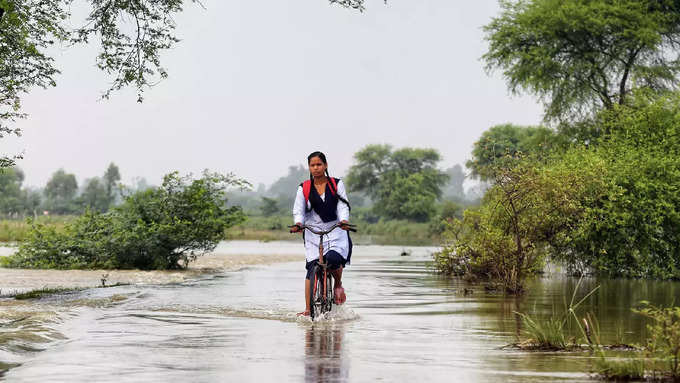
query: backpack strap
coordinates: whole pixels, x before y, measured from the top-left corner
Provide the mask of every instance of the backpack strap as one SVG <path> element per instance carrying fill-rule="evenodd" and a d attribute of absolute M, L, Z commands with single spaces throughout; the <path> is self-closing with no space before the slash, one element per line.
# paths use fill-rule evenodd
<path fill-rule="evenodd" d="M 334 196 L 338 196 L 339 200 L 347 205 L 351 212 L 351 207 L 348 201 L 337 194 L 337 183 L 339 179 L 333 177 L 329 177 L 329 188 L 331 192 Z M 306 205 L 309 201 L 309 197 L 311 192 L 312 183 L 311 180 L 306 180 L 300 184 L 303 190 L 303 194 L 305 198 Z"/>
<path fill-rule="evenodd" d="M 301 185 L 303 189 L 303 194 L 305 198 L 305 202 L 308 203 L 310 194 L 311 192 L 311 187 L 312 185 L 311 180 L 305 180 Z"/>
<path fill-rule="evenodd" d="M 337 179 L 333 177 L 329 177 L 330 183 L 329 185 L 331 186 L 329 189 L 334 196 L 337 195 Z"/>

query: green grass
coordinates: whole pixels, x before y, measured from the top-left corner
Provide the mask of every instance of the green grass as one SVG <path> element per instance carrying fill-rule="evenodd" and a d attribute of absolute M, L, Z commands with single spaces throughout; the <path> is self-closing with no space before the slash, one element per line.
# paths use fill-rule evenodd
<path fill-rule="evenodd" d="M 46 296 L 84 290 L 84 288 L 66 287 L 57 287 L 53 288 L 43 287 L 43 288 L 32 290 L 26 292 L 20 293 L 13 295 L 14 298 L 18 300 L 37 299 L 42 298 Z"/>
<path fill-rule="evenodd" d="M 619 357 L 607 356 L 604 352 L 600 352 L 594 363 L 594 372 L 599 379 L 615 381 L 637 381 L 645 379 L 645 372 L 646 368 L 644 359 L 637 357 Z"/>
<path fill-rule="evenodd" d="M 2 219 L 0 222 L 0 243 L 5 242 L 5 243 L 12 242 L 20 242 L 27 238 L 28 233 L 32 226 L 24 220 Z M 61 230 L 67 222 L 72 221 L 76 216 L 38 216 L 35 222 L 38 223 L 54 226 L 57 230 Z"/>
<path fill-rule="evenodd" d="M 523 326 L 522 333 L 524 337 L 515 345 L 523 349 L 540 350 L 566 350 L 583 348 L 582 343 L 586 342 L 591 349 L 601 347 L 599 326 L 597 320 L 588 314 L 582 319 L 583 326 L 576 313 L 578 307 L 596 291 L 600 286 L 595 287 L 582 298 L 576 302 L 576 296 L 582 281 L 582 278 L 577 284 L 573 292 L 569 304 L 565 303 L 565 310 L 559 315 L 554 314 L 548 318 L 542 319 L 532 318 L 529 314 L 516 312 L 521 319 Z M 567 328 L 571 320 L 579 330 L 578 334 L 570 336 Z"/>
<path fill-rule="evenodd" d="M 383 221 L 375 223 L 369 223 L 364 221 L 352 220 L 358 227 L 359 232 L 351 234 L 355 244 L 361 244 L 416 246 L 434 246 L 439 245 L 440 239 L 438 235 L 432 235 L 430 223 L 419 223 L 404 221 Z M 287 227 L 292 224 L 292 217 L 285 215 L 266 217 L 254 215 L 250 215 L 246 222 L 230 228 L 225 231 L 225 240 L 249 240 L 270 241 L 281 240 L 300 241 L 299 236 L 290 234 Z M 31 225 L 24 220 L 6 220 L 0 220 L 0 243 L 22 242 L 28 235 Z M 74 220 L 77 216 L 39 216 L 35 222 L 55 227 L 58 231 L 62 229 L 66 223 Z"/>
<path fill-rule="evenodd" d="M 432 235 L 430 223 L 419 223 L 404 221 L 382 221 L 375 223 L 370 223 L 358 220 L 351 221 L 357 225 L 358 233 L 352 233 L 352 240 L 356 244 L 396 245 L 409 246 L 430 245 L 428 246 L 438 245 L 440 240 L 438 236 Z M 299 241 L 300 237 L 289 233 L 287 227 L 292 224 L 292 216 L 284 215 L 267 217 L 250 215 L 246 222 L 228 229 L 225 233 L 226 239 L 234 240 L 238 239 L 267 241 L 278 240 L 288 240 Z"/>

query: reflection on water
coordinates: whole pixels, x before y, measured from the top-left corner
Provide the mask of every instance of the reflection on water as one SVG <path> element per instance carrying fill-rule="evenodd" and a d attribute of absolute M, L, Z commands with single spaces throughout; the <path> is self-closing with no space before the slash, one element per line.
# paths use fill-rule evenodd
<path fill-rule="evenodd" d="M 302 283 L 305 273 L 302 254 L 297 262 L 251 267 L 241 271 L 197 275 L 195 279 L 173 284 L 126 286 L 104 289 L 94 289 L 27 302 L 0 299 L 0 378 L 14 382 L 139 382 L 189 381 L 194 382 L 251 381 L 299 382 L 390 381 L 449 381 L 490 382 L 587 381 L 591 355 L 586 352 L 560 353 L 535 353 L 500 349 L 515 340 L 522 327 L 515 312 L 525 312 L 541 317 L 562 314 L 571 299 L 577 280 L 556 276 L 533 280 L 527 295 L 518 298 L 485 292 L 483 287 L 433 275 L 428 267 L 430 248 L 412 248 L 410 257 L 401 257 L 402 247 L 357 246 L 352 264 L 342 277 L 349 298 L 346 305 L 336 307 L 328 318 L 314 322 L 295 315 L 304 305 Z M 589 311 L 598 317 L 604 341 L 643 342 L 646 319 L 630 311 L 641 299 L 668 306 L 680 291 L 679 283 L 614 279 L 600 280 L 586 279 L 574 298 L 578 300 L 599 284 L 599 290 L 579 308 L 579 316 Z M 277 244 L 247 244 L 248 252 L 282 254 Z"/>
<path fill-rule="evenodd" d="M 342 344 L 345 331 L 344 323 L 314 323 L 305 330 L 305 382 L 312 382 L 347 381 L 349 376 L 349 370 L 348 359 L 343 356 L 343 351 Z"/>

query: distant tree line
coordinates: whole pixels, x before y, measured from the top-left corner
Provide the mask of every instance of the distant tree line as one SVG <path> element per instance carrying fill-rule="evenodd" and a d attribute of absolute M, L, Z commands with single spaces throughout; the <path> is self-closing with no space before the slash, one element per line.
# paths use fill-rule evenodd
<path fill-rule="evenodd" d="M 143 179 L 138 180 L 137 185 L 131 188 L 122 186 L 119 168 L 112 162 L 101 177 L 88 178 L 80 188 L 76 176 L 61 169 L 54 172 L 44 187 L 37 189 L 26 188 L 23 184 L 26 177 L 22 169 L 15 167 L 0 169 L 0 215 L 18 218 L 46 214 L 55 215 L 80 214 L 88 210 L 99 212 L 106 212 L 121 201 L 122 193 L 127 189 L 143 189 L 148 187 Z"/>
<path fill-rule="evenodd" d="M 443 217 L 462 216 L 463 207 L 478 202 L 478 196 L 474 192 L 466 194 L 463 184 L 467 176 L 462 165 L 457 165 L 443 170 L 438 167 L 441 158 L 437 150 L 418 148 L 402 148 L 395 150 L 390 145 L 368 145 L 354 154 L 354 163 L 346 175 L 334 174 L 331 168 L 331 176 L 343 179 L 348 188 L 353 218 L 373 223 L 382 220 L 403 220 L 413 222 L 434 222 L 437 227 Z M 261 185 L 255 190 L 236 192 L 230 195 L 230 204 L 243 206 L 249 215 L 276 216 L 291 214 L 295 191 L 304 180 L 309 179 L 309 171 L 307 165 L 297 165 L 288 167 L 288 173 L 267 187 Z"/>

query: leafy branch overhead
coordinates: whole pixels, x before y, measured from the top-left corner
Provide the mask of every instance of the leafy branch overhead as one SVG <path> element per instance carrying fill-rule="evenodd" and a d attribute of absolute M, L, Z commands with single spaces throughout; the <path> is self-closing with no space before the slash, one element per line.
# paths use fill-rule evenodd
<path fill-rule="evenodd" d="M 501 70 L 511 91 L 516 92 L 524 91 L 538 96 L 546 105 L 546 119 L 562 121 L 587 117 L 599 109 L 610 109 L 617 104 L 625 104 L 630 98 L 631 90 L 643 87 L 658 92 L 677 88 L 680 69 L 680 2 L 668 0 L 625 0 L 621 1 L 589 0 L 501 0 L 502 13 L 485 27 L 490 50 L 483 56 L 488 70 Z"/>

